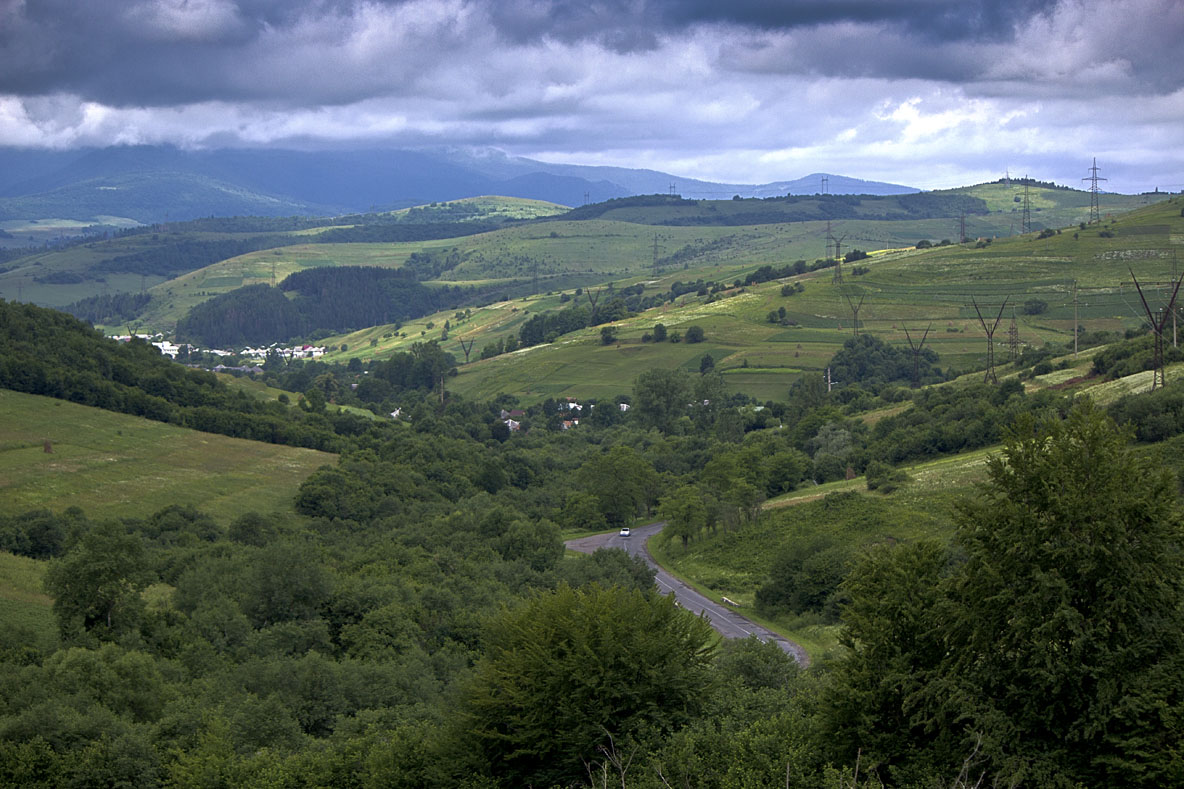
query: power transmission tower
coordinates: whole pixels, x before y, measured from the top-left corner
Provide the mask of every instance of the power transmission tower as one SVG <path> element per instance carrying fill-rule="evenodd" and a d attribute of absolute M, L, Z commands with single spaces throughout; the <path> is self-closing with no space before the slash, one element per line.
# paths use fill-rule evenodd
<path fill-rule="evenodd" d="M 832 237 L 834 245 L 834 253 L 835 264 L 832 282 L 835 284 L 841 285 L 843 281 L 842 267 L 843 261 L 841 254 L 841 242 L 845 239 L 847 234 L 836 237 Z"/>
<path fill-rule="evenodd" d="M 588 204 L 590 201 L 590 192 L 586 191 L 585 191 L 583 200 L 584 204 Z"/>
<path fill-rule="evenodd" d="M 1074 357 L 1076 358 L 1078 354 L 1079 334 L 1079 327 L 1078 308 L 1079 304 L 1078 297 L 1077 281 L 1073 280 L 1072 286 L 1074 310 L 1074 325 L 1073 329 L 1074 337 Z"/>
<path fill-rule="evenodd" d="M 603 289 L 597 288 L 594 293 L 591 288 L 585 288 L 584 293 L 588 300 L 591 308 L 591 320 L 595 322 L 597 303 Z"/>
<path fill-rule="evenodd" d="M 1009 361 L 1014 362 L 1018 359 L 1019 353 L 1019 332 L 1014 307 L 1008 331 Z"/>
<path fill-rule="evenodd" d="M 925 331 L 919 343 L 914 343 L 906 326 L 902 323 L 906 336 L 911 348 L 913 357 L 913 367 L 912 384 L 913 388 L 919 388 L 919 358 L 928 334 L 932 326 L 931 322 Z"/>
<path fill-rule="evenodd" d="M 1149 306 L 1139 283 L 1130 268 L 1131 275 L 1141 299 L 1154 335 L 1153 366 L 1153 373 L 1152 390 L 1166 385 L 1163 363 L 1163 333 L 1168 317 L 1174 312 L 1176 299 L 1180 288 L 1182 277 L 1177 277 L 1166 310 L 1160 309 L 1158 318 Z"/>
<path fill-rule="evenodd" d="M 460 345 L 465 355 L 465 363 L 468 365 L 471 351 L 475 342 L 475 338 L 471 338 L 467 343 L 462 339 L 459 340 Z"/>
<path fill-rule="evenodd" d="M 859 324 L 858 315 L 859 311 L 863 305 L 866 294 L 861 294 L 859 299 L 858 304 L 853 304 L 849 295 L 844 292 L 843 294 L 846 301 L 853 314 L 853 320 L 852 324 L 854 337 L 858 337 L 859 333 Z"/>
<path fill-rule="evenodd" d="M 672 182 L 669 186 L 669 195 L 671 196 L 675 196 L 676 192 L 676 188 L 674 183 Z"/>
<path fill-rule="evenodd" d="M 1093 165 L 1090 169 L 1091 175 L 1080 180 L 1085 181 L 1090 181 L 1090 213 L 1089 224 L 1100 223 L 1099 194 L 1098 182 L 1108 180 L 1098 176 L 1099 169 L 1096 163 L 1096 156 L 1093 159 Z"/>
<path fill-rule="evenodd" d="M 658 234 L 655 233 L 653 242 L 652 263 L 652 270 L 653 276 L 657 276 L 659 272 L 659 253 L 660 251 Z"/>
<path fill-rule="evenodd" d="M 1021 234 L 1028 234 L 1031 230 L 1031 226 L 1030 203 L 1028 187 L 1028 179 L 1025 175 L 1023 198 L 1022 229 Z"/>
<path fill-rule="evenodd" d="M 993 324 L 988 329 L 988 327 L 976 302 L 972 296 L 972 303 L 980 321 L 980 323 L 987 337 L 987 369 L 984 378 L 984 382 L 999 383 L 994 368 L 994 354 L 993 335 L 998 326 L 1007 303 L 1006 297 Z"/>
<path fill-rule="evenodd" d="M 821 179 L 821 193 L 824 195 L 828 194 L 828 185 L 829 177 L 824 175 Z"/>

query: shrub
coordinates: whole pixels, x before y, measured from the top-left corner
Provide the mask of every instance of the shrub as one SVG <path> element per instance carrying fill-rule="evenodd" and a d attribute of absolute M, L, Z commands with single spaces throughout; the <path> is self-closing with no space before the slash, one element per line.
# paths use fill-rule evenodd
<path fill-rule="evenodd" d="M 897 469 L 886 463 L 873 460 L 868 465 L 865 471 L 866 483 L 868 491 L 876 491 L 886 494 L 893 492 L 910 479 L 904 469 Z"/>

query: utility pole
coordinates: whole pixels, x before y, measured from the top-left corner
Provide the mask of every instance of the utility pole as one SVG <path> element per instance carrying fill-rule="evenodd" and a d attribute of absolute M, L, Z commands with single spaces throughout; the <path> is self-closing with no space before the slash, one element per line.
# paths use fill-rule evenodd
<path fill-rule="evenodd" d="M 1090 182 L 1090 196 L 1091 196 L 1089 224 L 1100 223 L 1099 193 L 1098 182 L 1108 180 L 1098 176 L 1099 169 L 1096 163 L 1096 157 L 1093 158 L 1093 165 L 1089 170 L 1091 175 L 1080 180 Z"/>
<path fill-rule="evenodd" d="M 965 243 L 968 239 L 966 233 L 965 211 L 963 209 L 960 213 L 960 231 L 959 235 L 960 243 Z"/>

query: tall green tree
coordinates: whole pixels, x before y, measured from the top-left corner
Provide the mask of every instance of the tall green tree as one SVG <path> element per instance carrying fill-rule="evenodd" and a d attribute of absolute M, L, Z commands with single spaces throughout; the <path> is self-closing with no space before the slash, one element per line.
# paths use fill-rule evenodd
<path fill-rule="evenodd" d="M 585 764 L 599 756 L 598 747 L 614 742 L 619 751 L 650 743 L 694 719 L 709 683 L 708 669 L 714 637 L 707 622 L 677 607 L 671 598 L 618 587 L 604 588 L 595 584 L 576 590 L 565 585 L 500 614 L 490 622 L 485 635 L 485 651 L 464 694 L 461 723 L 489 763 L 491 772 L 509 786 L 570 785 L 587 777 Z"/>
<path fill-rule="evenodd" d="M 981 498 L 963 504 L 957 540 L 968 561 L 952 580 L 950 596 L 959 614 L 953 634 L 961 648 L 950 657 L 953 670 L 967 678 L 976 694 L 976 717 L 996 734 L 1002 749 L 1030 771 L 1090 785 L 1178 785 L 1184 782 L 1184 558 L 1184 543 L 1173 475 L 1127 451 L 1128 436 L 1088 402 L 1074 408 L 1066 419 L 1037 424 L 1025 416 L 1010 435 L 1002 455 L 988 462 L 990 483 Z"/>
<path fill-rule="evenodd" d="M 658 476 L 649 462 L 630 447 L 616 444 L 607 452 L 589 459 L 579 469 L 577 476 L 583 490 L 594 497 L 605 520 L 613 526 L 627 524 L 648 508 L 655 499 L 659 483 Z"/>
<path fill-rule="evenodd" d="M 92 526 L 62 558 L 51 562 L 45 577 L 45 588 L 54 599 L 53 610 L 64 637 L 76 637 L 86 630 L 103 638 L 114 638 L 135 628 L 143 611 L 142 591 L 150 580 L 144 545 L 140 537 L 128 532 L 120 523 L 108 522 Z"/>
<path fill-rule="evenodd" d="M 899 780 L 931 780 L 943 770 L 950 776 L 980 741 L 983 767 L 1002 782 L 1020 781 L 1042 786 L 1164 786 L 1184 783 L 1184 541 L 1173 476 L 1126 450 L 1127 435 L 1087 401 L 1074 407 L 1064 420 L 1020 420 L 1010 432 L 1002 454 L 988 461 L 989 481 L 978 498 L 960 505 L 955 548 L 957 565 L 921 546 L 864 564 L 846 583 L 851 602 L 844 614 L 852 655 L 839 671 L 831 698 L 838 738 L 891 765 Z"/>
<path fill-rule="evenodd" d="M 663 369 L 655 368 L 642 373 L 634 380 L 633 391 L 634 405 L 643 422 L 664 432 L 670 432 L 676 420 L 685 413 L 692 394 L 692 386 L 689 374 L 681 369 Z"/>
<path fill-rule="evenodd" d="M 676 490 L 662 499 L 659 505 L 658 514 L 667 524 L 666 529 L 670 535 L 680 538 L 684 549 L 688 543 L 707 523 L 708 513 L 704 501 L 704 493 L 694 486 L 686 485 Z"/>

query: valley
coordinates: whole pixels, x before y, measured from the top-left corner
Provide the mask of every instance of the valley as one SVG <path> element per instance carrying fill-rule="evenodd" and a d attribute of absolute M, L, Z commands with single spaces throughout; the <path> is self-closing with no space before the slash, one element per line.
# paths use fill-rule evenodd
<path fill-rule="evenodd" d="M 0 774 L 19 784 L 97 774 L 113 762 L 145 786 L 307 784 L 450 785 L 548 780 L 579 786 L 590 743 L 628 741 L 647 765 L 687 764 L 684 748 L 713 750 L 725 764 L 748 764 L 736 748 L 776 726 L 760 785 L 779 781 L 793 759 L 806 787 L 845 769 L 850 743 L 869 735 L 847 706 L 853 696 L 872 699 L 886 722 L 896 713 L 864 680 L 916 683 L 916 694 L 946 693 L 930 676 L 957 676 L 983 698 L 1009 697 L 976 668 L 953 664 L 928 638 L 969 639 L 960 623 L 988 619 L 987 596 L 960 591 L 1007 574 L 1008 610 L 1033 611 L 1058 599 L 1047 569 L 1115 567 L 1088 555 L 1092 545 L 1119 545 L 1125 591 L 1162 574 L 1167 591 L 1147 591 L 1138 610 L 1165 619 L 1184 576 L 1175 570 L 1184 415 L 1184 355 L 1165 321 L 1161 386 L 1143 304 L 1162 321 L 1178 279 L 1184 215 L 1178 195 L 1110 196 L 1103 222 L 1088 225 L 1088 194 L 1052 187 L 987 184 L 945 195 L 698 201 L 658 195 L 577 207 L 495 198 L 338 219 L 211 219 L 66 246 L 7 261 L 0 278 L 0 622 L 12 636 L 0 653 Z M 740 614 L 768 631 L 763 639 L 724 638 L 659 593 L 643 549 L 706 609 Z M 209 354 L 188 335 L 231 329 L 260 346 L 326 348 L 316 359 Z M 536 731 L 545 752 L 526 758 L 489 733 L 520 714 L 578 733 L 571 742 Z M 1178 654 L 1165 646 L 1125 693 L 1150 704 L 1173 693 L 1159 668 Z M 1049 564 L 1047 544 L 1027 538 L 1045 528 L 1092 534 L 1059 542 L 1074 556 Z M 876 756 L 889 766 L 914 740 L 898 726 Z M 1040 226 L 1017 234 L 1013 198 L 1024 193 Z M 154 335 L 182 346 L 176 364 L 145 342 Z M 92 326 L 49 307 L 112 315 Z M 1038 638 L 994 629 L 1029 650 Z M 563 551 L 566 543 L 606 548 L 583 555 Z M 557 698 L 576 711 L 552 723 Z M 1041 479 L 1069 480 L 1050 498 Z M 994 532 L 1009 534 L 1005 550 L 987 544 Z M 77 690 L 103 676 L 109 690 Z M 400 320 L 365 319 L 399 309 Z"/>

